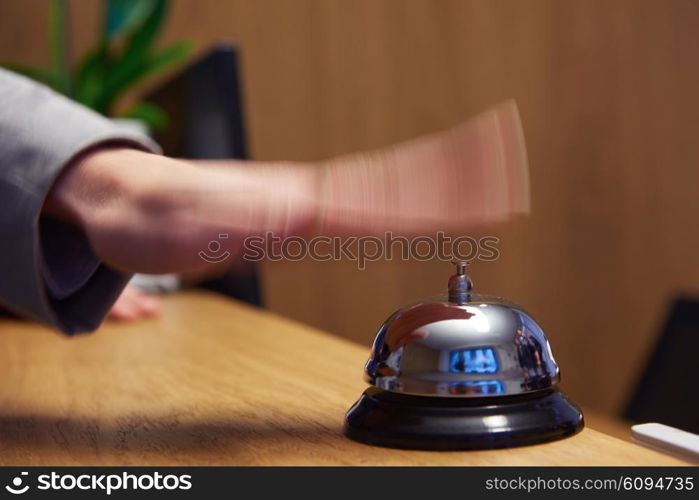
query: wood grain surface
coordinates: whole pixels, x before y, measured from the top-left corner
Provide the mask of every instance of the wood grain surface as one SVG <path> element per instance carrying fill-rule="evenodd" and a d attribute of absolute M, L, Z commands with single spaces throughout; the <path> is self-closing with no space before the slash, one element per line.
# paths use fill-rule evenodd
<path fill-rule="evenodd" d="M 501 238 L 499 262 L 472 266 L 478 291 L 502 295 L 522 304 L 538 319 L 551 339 L 569 394 L 582 403 L 608 413 L 620 412 L 629 398 L 673 298 L 682 293 L 699 296 L 699 236 L 694 215 L 699 213 L 699 140 L 699 3 L 695 0 L 322 0 L 175 0 L 163 42 L 191 39 L 203 53 L 220 38 L 235 39 L 241 46 L 246 115 L 252 153 L 256 159 L 312 160 L 392 143 L 448 127 L 501 100 L 513 97 L 519 102 L 530 160 L 533 215 L 512 227 L 492 229 Z M 375 262 L 359 273 L 354 262 L 305 262 L 276 262 L 265 266 L 266 303 L 272 310 L 368 345 L 379 322 L 404 303 L 441 292 L 450 269 L 439 262 Z M 0 3 L 0 60 L 49 65 L 48 1 L 4 0 Z M 76 60 L 97 41 L 101 21 L 101 2 L 72 2 L 70 33 Z"/>
<path fill-rule="evenodd" d="M 675 465 L 680 461 L 589 429 L 571 438 L 549 444 L 503 450 L 476 452 L 418 452 L 371 447 L 347 440 L 341 433 L 343 415 L 365 387 L 360 374 L 367 355 L 366 348 L 298 323 L 212 295 L 196 293 L 186 293 L 166 298 L 163 317 L 131 325 L 108 324 L 94 334 L 69 338 L 25 321 L 0 320 L 0 465 L 76 465 L 80 464 L 149 465 L 200 464 L 317 465 L 390 465 L 485 465 L 640 464 Z"/>

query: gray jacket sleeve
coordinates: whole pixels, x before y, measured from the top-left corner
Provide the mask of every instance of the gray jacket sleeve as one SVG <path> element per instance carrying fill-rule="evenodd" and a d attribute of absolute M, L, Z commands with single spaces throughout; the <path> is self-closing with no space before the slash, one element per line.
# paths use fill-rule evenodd
<path fill-rule="evenodd" d="M 104 143 L 118 142 L 147 151 L 158 152 L 158 146 L 147 138 L 124 130 L 107 119 L 28 79 L 0 69 L 0 305 L 21 316 L 41 322 L 68 333 L 94 330 L 99 325 L 131 276 L 109 268 L 94 255 L 84 234 L 77 227 L 41 216 L 43 203 L 53 183 L 64 167 L 81 152 Z"/>

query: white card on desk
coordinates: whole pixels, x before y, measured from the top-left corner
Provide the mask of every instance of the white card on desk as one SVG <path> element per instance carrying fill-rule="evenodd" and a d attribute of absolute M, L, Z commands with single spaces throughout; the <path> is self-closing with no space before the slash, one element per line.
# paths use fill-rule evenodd
<path fill-rule="evenodd" d="M 671 454 L 688 461 L 699 462 L 699 435 L 658 423 L 646 423 L 632 426 L 631 428 L 633 441 L 637 443 L 657 450 L 662 452 Z"/>

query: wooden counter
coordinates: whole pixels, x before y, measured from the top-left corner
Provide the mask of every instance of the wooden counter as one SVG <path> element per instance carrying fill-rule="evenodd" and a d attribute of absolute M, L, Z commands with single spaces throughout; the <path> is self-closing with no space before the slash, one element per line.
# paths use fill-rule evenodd
<path fill-rule="evenodd" d="M 676 465 L 684 462 L 586 428 L 574 437 L 549 444 L 484 452 L 422 452 L 375 448 L 350 441 L 341 435 L 343 414 L 365 388 L 360 374 L 368 353 L 365 348 L 301 324 L 212 295 L 196 293 L 183 293 L 166 299 L 162 318 L 129 325 L 108 324 L 95 334 L 68 338 L 25 321 L 0 320 L 0 465 L 102 465 L 251 464 L 268 465 L 307 464 L 544 465 L 605 464 L 626 465 Z"/>

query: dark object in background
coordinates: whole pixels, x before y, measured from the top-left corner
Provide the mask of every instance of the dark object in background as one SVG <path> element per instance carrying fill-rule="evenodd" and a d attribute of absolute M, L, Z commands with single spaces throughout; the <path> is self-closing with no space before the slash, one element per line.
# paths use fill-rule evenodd
<path fill-rule="evenodd" d="M 632 420 L 642 422 L 657 422 L 694 433 L 699 433 L 699 364 L 699 301 L 683 298 L 675 301 L 657 344 L 647 364 L 624 416 Z"/>
<path fill-rule="evenodd" d="M 233 43 L 222 42 L 218 46 L 146 98 L 163 107 L 170 117 L 170 122 L 164 131 L 156 134 L 155 138 L 168 156 L 193 159 L 247 159 L 247 150 L 240 76 L 239 51 Z M 200 286 L 258 306 L 262 303 L 257 268 L 250 263 L 250 271 L 243 275 L 228 274 L 222 277 L 204 282 Z"/>

